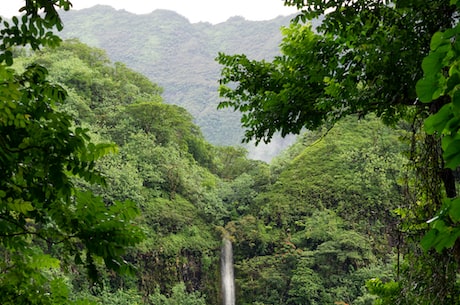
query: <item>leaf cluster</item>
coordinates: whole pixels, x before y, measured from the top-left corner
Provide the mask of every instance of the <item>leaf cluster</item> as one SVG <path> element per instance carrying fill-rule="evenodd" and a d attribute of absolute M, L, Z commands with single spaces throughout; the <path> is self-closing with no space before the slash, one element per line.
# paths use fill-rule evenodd
<path fill-rule="evenodd" d="M 23 13 L 20 18 L 14 16 L 10 22 L 4 21 L 0 18 L 3 27 L 0 31 L 0 39 L 2 42 L 0 46 L 0 62 L 4 62 L 8 65 L 13 65 L 13 57 L 12 48 L 16 46 L 24 46 L 29 45 L 33 50 L 37 50 L 43 46 L 57 46 L 61 40 L 54 32 L 55 28 L 60 32 L 63 28 L 63 24 L 57 10 L 60 9 L 69 10 L 71 6 L 70 1 L 64 0 L 54 1 L 38 0 L 25 1 L 25 5 L 19 9 L 19 13 Z"/>

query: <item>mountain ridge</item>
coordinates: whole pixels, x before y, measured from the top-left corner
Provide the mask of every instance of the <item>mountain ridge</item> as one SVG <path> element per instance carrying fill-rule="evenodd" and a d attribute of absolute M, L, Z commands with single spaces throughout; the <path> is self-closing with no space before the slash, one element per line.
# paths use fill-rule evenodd
<path fill-rule="evenodd" d="M 216 110 L 220 99 L 217 92 L 220 67 L 215 60 L 219 51 L 229 54 L 243 53 L 254 59 L 270 59 L 279 54 L 279 44 L 282 38 L 280 28 L 289 24 L 292 16 L 282 16 L 266 21 L 249 21 L 240 16 L 235 16 L 222 23 L 214 24 L 202 22 L 192 23 L 184 16 L 169 10 L 156 10 L 148 14 L 137 15 L 123 10 L 117 10 L 109 6 L 98 5 L 91 8 L 66 12 L 62 16 L 65 26 L 61 36 L 66 39 L 76 38 L 88 45 L 104 49 L 112 61 L 125 63 L 129 67 L 145 75 L 151 80 L 164 88 L 163 96 L 166 103 L 174 104 L 184 107 L 192 114 L 207 140 L 216 145 L 239 145 L 243 136 L 243 131 L 240 126 L 240 114 L 227 110 Z M 253 158 L 269 160 L 287 145 L 293 142 L 293 137 L 286 139 L 276 138 L 271 146 L 260 145 L 257 149 L 247 146 Z"/>

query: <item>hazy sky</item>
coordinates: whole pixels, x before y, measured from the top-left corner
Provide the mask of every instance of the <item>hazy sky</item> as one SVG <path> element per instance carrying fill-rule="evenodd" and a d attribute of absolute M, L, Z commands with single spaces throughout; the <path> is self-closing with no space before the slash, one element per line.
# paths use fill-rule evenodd
<path fill-rule="evenodd" d="M 117 9 L 123 9 L 138 14 L 146 14 L 151 12 L 156 9 L 167 9 L 175 11 L 189 19 L 193 23 L 201 21 L 205 21 L 213 23 L 217 23 L 225 21 L 230 17 L 235 16 L 242 16 L 249 20 L 265 20 L 274 18 L 280 15 L 288 15 L 296 12 L 295 8 L 289 7 L 284 7 L 284 0 L 75 0 L 71 0 L 74 9 L 80 9 L 90 7 L 99 4 L 109 5 Z M 10 17 L 16 15 L 24 0 L 2 0 L 0 7 L 0 16 Z"/>

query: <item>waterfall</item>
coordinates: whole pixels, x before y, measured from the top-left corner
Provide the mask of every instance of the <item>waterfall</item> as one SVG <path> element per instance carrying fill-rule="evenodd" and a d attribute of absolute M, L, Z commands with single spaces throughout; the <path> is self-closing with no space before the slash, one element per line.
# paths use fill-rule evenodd
<path fill-rule="evenodd" d="M 223 239 L 221 253 L 221 273 L 222 289 L 222 293 L 223 305 L 235 305 L 235 288 L 234 281 L 233 258 L 232 242 L 229 239 L 224 237 Z"/>

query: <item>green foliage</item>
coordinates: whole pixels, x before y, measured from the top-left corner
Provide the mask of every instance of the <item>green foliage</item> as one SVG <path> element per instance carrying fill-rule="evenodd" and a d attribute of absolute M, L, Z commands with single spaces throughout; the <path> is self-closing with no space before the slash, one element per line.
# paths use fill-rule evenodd
<path fill-rule="evenodd" d="M 314 137 L 308 135 L 304 138 L 299 139 L 298 145 L 302 145 L 303 150 L 287 164 L 269 191 L 259 195 L 258 200 L 262 215 L 269 222 L 285 227 L 290 223 L 289 229 L 295 229 L 295 220 L 300 220 L 304 216 L 310 216 L 312 212 L 318 208 L 323 208 L 333 209 L 351 225 L 362 232 L 370 234 L 377 240 L 383 240 L 389 236 L 381 236 L 394 220 L 390 210 L 397 207 L 401 200 L 400 187 L 397 180 L 401 177 L 400 171 L 404 166 L 405 162 L 400 154 L 404 146 L 395 145 L 398 141 L 399 132 L 394 131 L 375 120 L 362 120 L 358 122 L 351 118 L 339 123 L 322 138 L 316 141 Z M 382 246 L 382 252 L 388 251 Z"/>
<path fill-rule="evenodd" d="M 305 226 L 305 230 L 299 230 L 292 238 L 293 243 L 299 248 L 309 249 L 302 254 L 300 261 L 302 268 L 310 268 L 316 272 L 315 276 L 320 275 L 323 286 L 326 290 L 316 295 L 315 299 L 321 303 L 331 300 L 343 300 L 350 302 L 356 298 L 361 294 L 361 288 L 365 279 L 358 275 L 359 270 L 376 262 L 376 259 L 372 252 L 370 241 L 368 238 L 352 230 L 347 229 L 343 224 L 341 219 L 329 211 L 317 212 L 300 225 Z M 346 283 L 346 289 L 343 289 L 344 283 Z"/>
<path fill-rule="evenodd" d="M 235 203 L 242 216 L 226 224 L 225 228 L 234 240 L 234 252 L 238 300 L 243 304 L 325 304 L 337 302 L 364 304 L 371 304 L 375 298 L 366 291 L 364 285 L 366 280 L 377 276 L 391 279 L 391 273 L 383 267 L 385 261 L 390 261 L 388 241 L 393 239 L 395 218 L 389 211 L 400 203 L 401 194 L 397 179 L 405 162 L 400 155 L 404 145 L 395 145 L 400 132 L 396 132 L 374 119 L 357 121 L 351 118 L 342 121 L 326 133 L 306 133 L 291 150 L 286 151 L 286 160 L 278 159 L 274 174 L 262 188 L 250 188 L 251 182 L 248 175 L 240 175 L 229 186 L 238 185 L 240 195 L 227 195 L 229 200 Z M 240 201 L 249 199 L 246 209 L 241 209 Z M 256 197 L 243 197 L 251 191 L 256 191 Z M 238 183 L 241 178 L 248 185 L 242 186 Z"/>
<path fill-rule="evenodd" d="M 319 44 L 320 37 L 312 32 L 311 27 L 296 25 L 283 29 L 284 38 L 281 48 L 284 56 L 275 57 L 272 63 L 261 61 L 250 60 L 244 55 L 230 56 L 220 53 L 218 59 L 219 63 L 225 66 L 222 71 L 223 76 L 220 82 L 219 94 L 226 100 L 219 104 L 219 108 L 231 107 L 242 112 L 243 116 L 241 120 L 243 127 L 246 128 L 245 141 L 255 138 L 257 143 L 262 140 L 268 143 L 276 131 L 280 131 L 283 137 L 290 133 L 299 133 L 303 127 L 314 129 L 324 122 L 328 112 L 313 103 L 319 96 L 324 89 L 323 79 L 327 74 L 322 62 L 317 60 L 316 48 Z M 312 63 L 307 66 L 302 63 L 306 62 Z M 236 87 L 232 86 L 236 81 Z"/>
<path fill-rule="evenodd" d="M 460 82 L 460 73 L 458 69 L 458 62 L 460 55 L 460 47 L 456 38 L 459 34 L 460 28 L 458 25 L 443 32 L 437 32 L 433 35 L 430 46 L 431 52 L 424 59 L 422 65 L 424 76 L 417 84 L 417 92 L 419 97 L 422 102 L 427 103 L 440 99 L 444 97 L 451 100 L 440 105 L 443 106 L 434 114 L 425 120 L 425 126 L 427 133 L 432 134 L 436 133 L 443 136 L 442 139 L 443 157 L 446 163 L 445 166 L 454 170 L 460 163 L 460 158 L 458 150 L 458 133 L 460 124 L 458 119 L 458 115 L 460 107 L 458 100 L 460 96 L 458 93 L 458 85 Z"/>
<path fill-rule="evenodd" d="M 429 220 L 428 223 L 433 223 L 430 229 L 421 242 L 421 246 L 426 250 L 433 248 L 440 252 L 446 248 L 452 248 L 460 236 L 460 229 L 455 224 L 460 221 L 459 213 L 460 211 L 459 203 L 460 205 L 460 198 L 450 199 L 452 198 L 445 198 L 442 206 L 437 216 Z"/>
<path fill-rule="evenodd" d="M 74 259 L 76 264 L 84 264 L 93 280 L 97 279 L 97 260 L 102 258 L 106 266 L 118 272 L 128 271 L 128 263 L 123 259 L 128 247 L 133 246 L 141 240 L 142 232 L 132 223 L 138 214 L 136 205 L 129 202 L 113 202 L 109 207 L 99 197 L 75 187 L 73 180 L 78 178 L 90 184 L 105 184 L 104 180 L 95 167 L 96 161 L 108 153 L 115 151 L 114 144 L 92 143 L 86 129 L 73 126 L 71 117 L 55 108 L 66 100 L 67 94 L 63 87 L 48 82 L 48 69 L 36 64 L 28 65 L 21 74 L 6 66 L 12 64 L 11 47 L 30 45 L 33 50 L 45 45 L 55 46 L 59 40 L 51 31 L 54 26 L 59 30 L 63 28 L 55 7 L 69 9 L 70 3 L 65 0 L 55 4 L 48 1 L 27 1 L 23 9 L 22 26 L 15 16 L 11 27 L 7 22 L 1 31 L 2 41 L 0 48 L 0 76 L 2 83 L 0 106 L 2 111 L 0 117 L 0 169 L 3 175 L 0 184 L 0 248 L 2 252 L 0 263 L 3 271 L 0 276 L 1 304 L 62 304 L 69 300 L 70 290 L 64 283 L 59 271 L 61 262 Z M 44 14 L 37 14 L 43 8 Z"/>
<path fill-rule="evenodd" d="M 219 100 L 216 93 L 218 85 L 216 79 L 219 73 L 219 66 L 213 61 L 219 51 L 232 53 L 242 52 L 257 58 L 270 58 L 278 53 L 277 46 L 281 38 L 279 28 L 290 21 L 290 17 L 281 17 L 271 20 L 255 22 L 236 17 L 216 25 L 208 23 L 192 23 L 177 13 L 165 10 L 158 10 L 142 16 L 104 6 L 97 6 L 84 11 L 70 11 L 62 16 L 66 26 L 63 32 L 65 38 L 77 38 L 94 47 L 103 48 L 114 62 L 124 62 L 129 67 L 143 74 L 166 89 L 163 95 L 165 102 L 186 108 L 192 115 L 208 141 L 218 145 L 240 145 L 242 133 L 239 123 L 239 114 L 228 111 L 224 112 L 215 110 Z"/>
<path fill-rule="evenodd" d="M 425 120 L 425 129 L 428 134 L 434 134 L 441 137 L 441 142 L 443 166 L 450 169 L 456 169 L 460 165 L 459 134 L 460 122 L 458 118 L 460 113 L 459 98 L 460 71 L 458 67 L 460 55 L 460 46 L 457 40 L 460 31 L 460 27 L 456 24 L 445 30 L 434 33 L 431 39 L 430 52 L 423 60 L 422 65 L 424 76 L 417 83 L 417 93 L 421 101 L 425 103 L 431 103 L 437 106 L 436 112 Z M 459 221 L 460 206 L 458 197 L 454 198 L 457 194 L 449 190 L 446 185 L 446 194 L 443 194 L 443 204 L 437 215 L 428 221 L 432 225 L 422 241 L 422 247 L 426 250 L 433 248 L 440 252 L 447 248 L 453 248 L 460 235 L 457 225 Z M 454 0 L 449 2 L 458 10 L 460 3 Z"/>
<path fill-rule="evenodd" d="M 206 305 L 205 299 L 201 295 L 199 292 L 193 292 L 189 293 L 186 291 L 184 283 L 179 283 L 172 288 L 172 293 L 170 297 L 163 295 L 157 290 L 154 294 L 149 297 L 151 303 L 157 305 Z"/>
<path fill-rule="evenodd" d="M 383 118 L 386 122 L 397 122 L 406 111 L 406 105 L 412 105 L 416 98 L 415 81 L 423 75 L 419 65 L 426 54 L 429 42 L 425 33 L 433 33 L 452 24 L 452 9 L 444 6 L 443 0 L 429 5 L 416 2 L 405 5 L 401 3 L 391 6 L 381 1 L 358 1 L 352 4 L 346 4 L 341 1 L 316 1 L 307 5 L 301 1 L 286 1 L 286 4 L 305 8 L 298 19 L 318 17 L 330 9 L 318 29 L 318 33 L 314 33 L 309 26 L 294 22 L 283 33 L 284 37 L 280 47 L 282 55 L 274 58 L 272 62 L 250 60 L 244 55 L 228 55 L 220 54 L 217 60 L 222 64 L 220 95 L 225 98 L 219 107 L 231 107 L 243 113 L 242 123 L 246 130 L 246 140 L 252 139 L 269 141 L 276 130 L 284 134 L 297 133 L 303 128 L 316 129 L 326 121 L 334 122 L 339 118 L 353 113 L 362 115 L 372 112 Z M 406 17 L 402 20 L 399 15 L 403 12 Z M 407 41 L 413 42 L 408 46 Z"/>
<path fill-rule="evenodd" d="M 119 116 L 114 119 L 118 121 L 126 118 L 131 122 L 131 126 L 148 134 L 153 134 L 158 145 L 166 146 L 173 142 L 184 150 L 188 150 L 189 144 L 194 143 L 192 138 L 200 136 L 200 131 L 192 122 L 191 116 L 182 108 L 177 106 L 164 104 L 159 102 L 147 102 L 145 103 L 137 103 L 126 106 L 124 110 L 120 111 Z M 192 151 L 196 154 L 200 154 L 199 148 L 195 145 Z"/>
<path fill-rule="evenodd" d="M 311 269 L 307 267 L 302 266 L 301 262 L 293 273 L 291 280 L 292 287 L 289 292 L 289 302 L 292 304 L 309 304 L 316 305 L 323 304 L 325 300 L 324 296 L 326 293 L 323 281 L 320 275 Z"/>
<path fill-rule="evenodd" d="M 235 238 L 236 261 L 235 265 L 237 277 L 236 281 L 239 300 L 244 304 L 253 304 L 257 302 L 265 304 L 318 304 L 331 303 L 342 300 L 351 303 L 362 295 L 364 282 L 370 276 L 376 276 L 378 271 L 362 272 L 365 266 L 369 266 L 375 260 L 369 240 L 355 231 L 348 230 L 340 226 L 341 219 L 329 211 L 319 212 L 305 221 L 305 230 L 298 230 L 290 239 L 289 235 L 275 234 L 271 231 L 266 232 L 260 227 L 253 227 L 236 225 L 227 227 Z M 251 242 L 256 246 L 261 243 L 253 237 L 265 235 L 270 238 L 272 245 L 265 248 L 264 253 L 255 248 L 250 251 L 245 247 L 245 243 Z M 253 253 L 257 256 L 243 257 L 247 252 Z M 329 232 L 328 236 L 320 237 L 325 230 Z M 328 220 L 323 218 L 333 218 Z"/>
<path fill-rule="evenodd" d="M 385 283 L 383 283 L 380 279 L 376 278 L 377 279 L 371 279 L 367 281 L 366 286 L 370 293 L 374 294 L 379 296 L 379 300 L 373 303 L 377 305 L 392 304 L 398 304 L 398 295 L 400 294 L 401 288 L 399 283 L 392 281 Z"/>
<path fill-rule="evenodd" d="M 129 304 L 131 305 L 135 305 L 146 304 L 144 303 L 141 296 L 137 291 L 133 290 L 123 290 L 121 289 L 114 292 L 104 291 L 97 298 L 98 304 L 103 305 L 125 305 Z"/>
<path fill-rule="evenodd" d="M 120 64 L 113 65 L 99 49 L 89 48 L 76 41 L 65 41 L 61 49 L 41 51 L 30 59 L 48 65 L 54 79 L 58 80 L 74 95 L 61 108 L 76 114 L 80 128 L 87 126 L 92 130 L 91 137 L 99 142 L 110 139 L 119 144 L 117 155 L 104 156 L 95 166 L 105 178 L 108 187 L 103 188 L 78 180 L 74 183 L 103 197 L 104 204 L 111 206 L 121 200 L 133 200 L 142 212 L 142 216 L 137 218 L 135 228 L 144 232 L 147 238 L 141 245 L 137 246 L 124 257 L 128 262 L 136 265 L 136 276 L 138 284 L 132 284 L 131 280 L 98 270 L 109 284 L 104 293 L 114 292 L 113 301 L 127 302 L 122 292 L 116 290 L 138 287 L 141 295 L 151 295 L 155 286 L 161 286 L 162 292 L 166 293 L 179 281 L 186 281 L 188 288 L 201 289 L 213 299 L 217 298 L 214 271 L 218 257 L 214 252 L 217 244 L 215 231 L 209 223 L 219 223 L 227 213 L 218 194 L 219 178 L 208 170 L 215 170 L 219 161 L 212 156 L 213 148 L 205 142 L 198 128 L 193 124 L 190 116 L 183 108 L 162 103 L 157 88 L 138 74 Z M 81 292 L 88 290 L 78 277 L 75 282 Z M 64 73 L 60 72 L 62 67 L 68 70 Z M 88 80 L 85 75 L 92 77 Z"/>
<path fill-rule="evenodd" d="M 223 64 L 220 93 L 226 99 L 219 107 L 231 107 L 243 113 L 242 123 L 246 129 L 246 140 L 269 141 L 276 131 L 298 133 L 302 128 L 315 129 L 350 114 L 364 115 L 374 113 L 392 126 L 402 118 L 411 118 L 415 122 L 432 114 L 424 123 L 427 133 L 442 135 L 442 146 L 430 136 L 413 137 L 412 150 L 411 161 L 419 167 L 416 178 L 424 182 L 418 184 L 423 189 L 413 191 L 414 200 L 407 213 L 421 217 L 440 208 L 442 197 L 452 198 L 456 196 L 455 176 L 452 171 L 460 164 L 457 132 L 459 127 L 458 112 L 455 107 L 459 77 L 457 72 L 458 50 L 457 1 L 352 1 L 309 1 L 287 0 L 284 4 L 295 6 L 302 10 L 285 35 L 281 48 L 283 54 L 274 58 L 272 62 L 250 60 L 244 55 L 219 55 L 218 61 Z M 422 274 L 428 271 L 421 266 L 403 275 L 408 277 L 401 280 L 401 298 L 417 303 L 430 302 L 436 298 L 438 303 L 451 304 L 456 291 L 453 272 L 458 256 L 447 250 L 442 252 L 440 267 L 429 277 L 423 278 Z M 379 176 L 379 168 L 372 166 L 382 162 L 377 158 L 366 164 L 374 169 L 359 168 L 354 176 L 341 178 L 330 174 L 322 178 L 337 192 L 337 185 L 347 186 L 338 193 L 353 198 L 355 194 L 366 194 L 376 210 L 380 210 L 380 188 L 390 190 L 394 186 L 389 175 L 394 169 Z M 424 248 L 435 247 L 438 251 L 454 246 L 459 235 L 453 222 L 458 208 L 456 201 L 444 200 L 444 206 L 439 215 L 432 220 L 432 229 L 423 241 Z M 292 199 L 313 201 L 326 207 L 341 206 L 341 199 L 306 181 L 302 181 L 309 189 L 296 186 L 299 176 L 312 181 L 312 171 L 293 171 L 291 176 L 295 179 L 288 196 Z M 409 243 L 417 239 L 426 226 L 412 223 L 407 232 Z M 316 34 L 300 23 L 324 15 Z M 333 156 L 341 153 L 340 146 L 318 145 L 322 151 Z M 427 259 L 408 245 L 407 256 L 415 264 L 417 257 Z M 414 288 L 410 280 L 411 276 L 416 278 L 431 289 L 426 290 Z M 349 154 L 350 160 L 366 160 L 358 150 Z M 318 165 L 305 156 L 301 154 L 296 158 L 306 163 Z M 429 278 L 444 278 L 443 284 L 434 284 Z M 363 198 L 358 195 L 354 203 L 361 206 Z M 288 221 L 278 218 L 277 225 L 286 225 Z M 276 198 L 273 202 L 279 207 L 282 200 Z M 300 211 L 308 216 L 309 210 L 304 208 Z M 368 188 L 370 192 L 361 192 L 360 187 Z M 343 172 L 342 164 L 338 163 L 339 172 Z M 351 214 L 343 208 L 343 216 Z M 364 208 L 361 213 L 373 212 Z M 359 222 L 359 216 L 352 221 Z M 280 183 L 281 188 L 288 183 Z M 417 127 L 414 122 L 414 135 Z"/>
<path fill-rule="evenodd" d="M 37 50 L 43 46 L 55 46 L 59 44 L 60 38 L 53 33 L 54 28 L 60 31 L 63 29 L 63 24 L 56 8 L 69 10 L 71 6 L 70 2 L 66 0 L 61 0 L 57 3 L 41 0 L 27 1 L 24 6 L 19 9 L 19 12 L 23 12 L 21 18 L 14 16 L 12 19 L 12 24 L 3 20 L 3 26 L 0 32 L 0 37 L 2 42 L 0 48 L 0 63 L 6 62 L 7 65 L 13 65 L 13 56 L 12 49 L 16 46 L 24 46 L 29 45 L 33 50 Z M 38 14 L 42 9 L 43 13 Z M 0 22 L 2 22 L 1 17 Z"/>
<path fill-rule="evenodd" d="M 234 244 L 238 303 L 245 304 L 368 304 L 372 297 L 364 289 L 365 280 L 379 276 L 386 281 L 390 278 L 386 265 L 388 249 L 384 241 L 393 227 L 390 211 L 399 201 L 399 187 L 395 181 L 403 164 L 398 154 L 402 146 L 394 144 L 398 136 L 372 119 L 357 123 L 352 119 L 341 122 L 327 133 L 308 133 L 274 166 L 247 159 L 245 149 L 230 147 L 213 147 L 206 142 L 189 114 L 181 107 L 163 104 L 159 87 L 121 63 L 111 63 L 104 52 L 73 40 L 63 42 L 60 48 L 31 53 L 29 58 L 15 58 L 15 70 L 5 67 L 3 74 L 12 88 L 2 87 L 2 96 L 7 97 L 0 121 L 8 132 L 17 130 L 5 149 L 0 145 L 1 164 L 11 171 L 10 178 L 21 188 L 19 178 L 34 174 L 37 191 L 55 189 L 59 182 L 68 188 L 68 202 L 65 191 L 50 192 L 55 200 L 32 201 L 33 196 L 25 188 L 13 191 L 22 196 L 14 197 L 5 191 L 0 193 L 3 210 L 23 225 L 15 230 L 12 224 L 0 217 L 0 225 L 11 231 L 11 238 L 2 238 L 0 269 L 12 271 L 1 276 L 2 304 L 15 297 L 14 303 L 60 304 L 64 302 L 79 304 L 219 304 L 219 257 L 220 231 L 226 230 Z M 53 106 L 29 110 L 26 101 L 13 105 L 7 101 L 22 99 L 22 92 L 33 92 L 26 78 L 43 80 L 42 86 L 67 95 L 65 102 L 58 98 Z M 294 55 L 297 48 L 306 52 L 305 57 L 292 58 L 289 68 L 293 69 L 314 53 L 306 42 L 320 38 L 307 27 L 293 26 L 283 31 L 289 37 L 283 47 L 287 55 Z M 55 150 L 63 158 L 62 175 L 45 175 L 39 164 L 56 157 Z M 30 130 L 26 138 L 43 137 L 32 144 L 46 151 L 22 149 L 22 137 L 34 122 L 42 124 Z M 92 275 L 98 274 L 105 287 L 88 282 L 82 273 L 85 264 Z M 11 147 L 25 158 L 14 166 L 9 161 Z M 104 269 L 104 264 L 118 271 L 126 270 L 136 273 L 133 279 Z M 283 93 L 292 99 L 302 94 L 287 86 Z M 117 155 L 104 155 L 116 149 L 105 141 L 113 141 L 119 144 Z M 323 79 L 319 63 L 312 83 Z M 292 78 L 301 86 L 303 74 L 297 70 Z M 179 34 L 172 25 L 159 30 Z M 102 15 L 93 22 L 104 22 L 110 17 Z M 13 246 L 21 247 L 22 256 L 11 250 Z M 36 202 L 42 202 L 46 209 L 39 212 Z M 244 21 L 236 19 L 231 22 L 235 28 Z M 47 89 L 38 96 L 42 100 L 48 97 Z M 336 95 L 331 82 L 328 93 Z M 147 237 L 141 244 L 137 244 L 143 234 Z M 106 182 L 104 189 L 97 182 Z"/>
<path fill-rule="evenodd" d="M 93 63 L 89 66 L 80 61 L 93 75 L 92 82 L 103 83 L 102 87 L 90 88 L 85 85 L 78 91 L 84 102 L 95 116 L 96 120 L 89 121 L 81 115 L 81 125 L 96 124 L 100 132 L 97 137 L 109 137 L 120 145 L 118 155 L 105 157 L 97 167 L 105 175 L 108 186 L 106 189 L 92 188 L 109 203 L 128 198 L 136 200 L 142 212 L 142 217 L 138 219 L 138 226 L 144 230 L 147 236 L 146 240 L 129 255 L 129 261 L 136 263 L 139 290 L 145 295 L 152 295 L 154 286 L 160 286 L 163 293 L 167 293 L 177 281 L 186 281 L 187 286 L 207 292 L 212 295 L 211 300 L 217 298 L 214 276 L 215 262 L 219 258 L 214 252 L 216 245 L 214 230 L 208 223 L 219 223 L 226 213 L 222 207 L 221 200 L 217 193 L 219 179 L 206 168 L 216 168 L 211 146 L 205 142 L 198 129 L 192 122 L 190 115 L 182 108 L 161 103 L 161 97 L 147 92 L 139 88 L 135 78 L 123 78 L 111 68 L 111 63 L 105 61 L 105 57 L 101 56 L 102 62 L 97 59 L 99 52 L 94 50 L 96 58 L 86 57 L 85 61 Z M 64 43 L 66 58 L 72 61 L 80 52 L 79 42 Z M 59 49 L 42 53 L 36 58 L 41 62 L 64 52 Z M 129 99 L 118 100 L 117 95 L 124 95 L 123 89 L 129 83 L 133 92 Z M 100 104 L 92 102 L 95 88 L 103 98 Z M 123 279 L 113 280 L 113 289 L 123 288 Z M 64 79 L 66 86 L 74 88 L 73 84 Z M 56 68 L 60 66 L 58 61 L 50 61 Z M 126 76 L 135 73 L 125 71 Z M 71 108 L 73 100 L 66 106 Z M 111 105 L 108 109 L 103 105 Z M 99 69 L 105 73 L 98 73 Z"/>
<path fill-rule="evenodd" d="M 103 179 L 94 168 L 96 160 L 115 148 L 111 144 L 91 144 L 86 129 L 71 127 L 71 117 L 54 109 L 53 103 L 62 102 L 66 95 L 65 91 L 59 86 L 49 84 L 46 80 L 47 70 L 41 66 L 33 65 L 26 69 L 22 75 L 15 76 L 11 69 L 4 68 L 5 74 L 10 76 L 4 80 L 10 84 L 9 94 L 5 94 L 2 104 L 4 108 L 0 129 L 1 145 L 0 164 L 4 177 L 0 185 L 2 206 L 1 212 L 2 244 L 6 253 L 22 252 L 35 247 L 31 241 L 35 238 L 41 239 L 50 244 L 63 244 L 71 256 L 79 256 L 81 252 L 75 245 L 80 243 L 86 246 L 88 259 L 86 262 L 91 272 L 94 268 L 92 255 L 100 256 L 104 258 L 108 267 L 119 270 L 125 266 L 120 254 L 125 253 L 126 246 L 136 244 L 140 239 L 140 233 L 129 224 L 137 214 L 135 207 L 119 202 L 108 209 L 98 198 L 75 190 L 70 177 L 77 176 L 90 183 L 104 183 Z M 8 272 L 2 275 L 2 283 L 8 282 L 13 275 Z M 5 266 L 14 266 L 19 265 L 7 261 Z M 122 234 L 103 235 L 119 231 Z M 87 213 L 88 207 L 92 207 L 91 214 Z M 103 224 L 99 223 L 105 219 L 110 220 Z M 92 239 L 95 234 L 101 238 Z M 112 220 L 111 215 L 119 215 Z"/>

